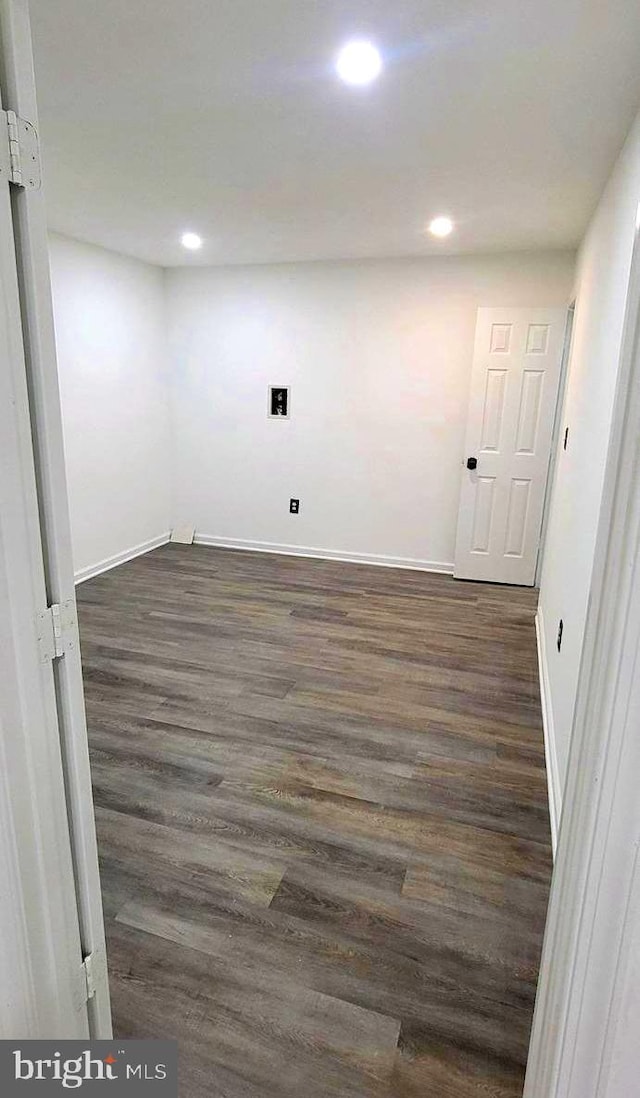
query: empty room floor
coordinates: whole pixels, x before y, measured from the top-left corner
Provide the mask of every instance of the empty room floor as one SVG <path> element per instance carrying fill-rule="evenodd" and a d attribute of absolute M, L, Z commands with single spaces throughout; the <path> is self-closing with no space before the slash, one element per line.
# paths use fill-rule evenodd
<path fill-rule="evenodd" d="M 534 629 L 536 591 L 454 581 L 449 576 L 201 547 L 168 545 L 78 587 L 78 596 L 93 779 L 106 920 L 114 1028 L 117 1037 L 178 1037 L 181 1098 L 517 1098 L 521 1095 L 551 872 L 551 855 Z"/>

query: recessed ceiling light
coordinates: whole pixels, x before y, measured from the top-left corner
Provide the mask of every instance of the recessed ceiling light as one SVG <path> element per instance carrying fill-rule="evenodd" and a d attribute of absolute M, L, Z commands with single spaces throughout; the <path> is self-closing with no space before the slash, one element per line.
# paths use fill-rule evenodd
<path fill-rule="evenodd" d="M 346 43 L 338 53 L 335 66 L 338 75 L 345 83 L 355 86 L 363 86 L 369 84 L 378 77 L 382 69 L 382 58 L 380 52 L 374 44 L 369 41 L 357 39 Z"/>
<path fill-rule="evenodd" d="M 447 237 L 452 231 L 454 226 L 452 221 L 449 217 L 443 216 L 439 216 L 432 220 L 429 225 L 429 230 L 432 235 L 439 237 Z"/>
<path fill-rule="evenodd" d="M 181 238 L 181 242 L 184 247 L 189 250 L 197 250 L 201 248 L 203 242 L 201 237 L 197 234 L 193 232 L 184 232 Z"/>

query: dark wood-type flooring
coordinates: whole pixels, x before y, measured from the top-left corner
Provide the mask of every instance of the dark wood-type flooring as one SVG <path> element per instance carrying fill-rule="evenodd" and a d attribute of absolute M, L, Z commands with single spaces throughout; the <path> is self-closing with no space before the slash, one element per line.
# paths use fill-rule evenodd
<path fill-rule="evenodd" d="M 535 591 L 453 581 L 449 576 L 171 544 L 79 586 L 78 595 L 115 1031 L 119 1037 L 175 1036 L 180 1041 L 180 1098 L 513 1098 L 521 1095 L 551 869 L 550 844 L 534 634 Z"/>

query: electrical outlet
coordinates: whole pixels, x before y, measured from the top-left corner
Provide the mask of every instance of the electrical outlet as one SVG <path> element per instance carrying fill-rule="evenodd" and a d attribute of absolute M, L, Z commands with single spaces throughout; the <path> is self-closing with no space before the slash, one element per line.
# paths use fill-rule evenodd
<path fill-rule="evenodd" d="M 291 498 L 290 503 L 289 509 L 291 514 L 299 514 L 300 503 L 299 499 Z"/>
<path fill-rule="evenodd" d="M 557 649 L 560 653 L 562 643 L 563 629 L 563 621 L 561 618 L 559 621 L 557 637 Z"/>

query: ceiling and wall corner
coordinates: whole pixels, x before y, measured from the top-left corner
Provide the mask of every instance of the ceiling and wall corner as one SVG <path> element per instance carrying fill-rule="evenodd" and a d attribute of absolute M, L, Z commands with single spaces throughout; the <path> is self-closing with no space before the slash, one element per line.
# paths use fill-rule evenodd
<path fill-rule="evenodd" d="M 624 0 L 515 3 L 511 0 L 324 0 L 321 4 L 287 0 L 182 0 L 176 4 L 145 0 L 30 0 L 50 224 L 54 230 L 165 266 L 239 263 L 569 248 L 578 245 L 640 101 L 640 5 Z M 333 65 L 339 45 L 356 34 L 373 38 L 382 50 L 384 67 L 379 79 L 367 88 L 351 88 L 337 80 Z M 431 218 L 452 215 L 456 231 L 441 241 L 424 231 Z M 205 241 L 197 253 L 186 253 L 179 242 L 184 230 L 196 231 Z"/>

